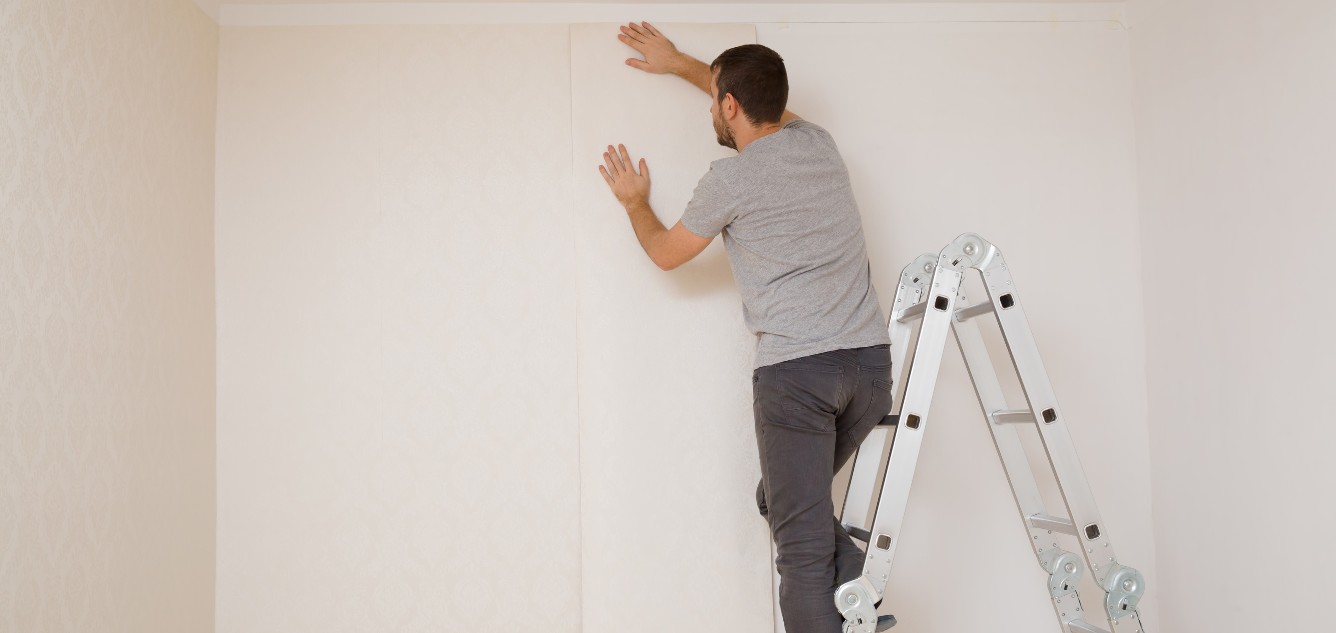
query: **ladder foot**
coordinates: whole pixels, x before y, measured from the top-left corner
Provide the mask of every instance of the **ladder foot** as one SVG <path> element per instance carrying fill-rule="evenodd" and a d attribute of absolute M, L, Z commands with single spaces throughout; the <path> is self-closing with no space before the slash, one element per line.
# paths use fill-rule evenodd
<path fill-rule="evenodd" d="M 897 624 L 897 621 L 894 615 L 880 615 L 877 620 L 876 631 L 880 632 L 891 628 Z"/>

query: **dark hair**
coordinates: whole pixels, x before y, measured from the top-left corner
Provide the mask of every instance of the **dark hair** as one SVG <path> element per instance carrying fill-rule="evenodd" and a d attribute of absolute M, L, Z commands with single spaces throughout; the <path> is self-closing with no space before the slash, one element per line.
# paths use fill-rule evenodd
<path fill-rule="evenodd" d="M 731 48 L 720 54 L 710 65 L 711 72 L 718 70 L 717 86 L 719 103 L 722 103 L 725 94 L 731 93 L 741 106 L 747 118 L 752 125 L 775 122 L 781 119 L 786 106 L 788 93 L 788 81 L 783 59 L 773 50 L 761 44 L 748 44 Z"/>

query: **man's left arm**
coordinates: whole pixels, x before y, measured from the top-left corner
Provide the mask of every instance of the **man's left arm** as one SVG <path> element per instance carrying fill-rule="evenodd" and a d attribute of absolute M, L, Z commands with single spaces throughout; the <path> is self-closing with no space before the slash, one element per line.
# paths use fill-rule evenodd
<path fill-rule="evenodd" d="M 632 168 L 633 164 L 624 146 L 619 144 L 618 149 L 608 146 L 609 151 L 604 153 L 605 165 L 599 168 L 601 174 L 618 200 L 626 210 L 634 231 L 642 247 L 653 262 L 663 270 L 671 270 L 692 259 L 707 247 L 712 239 L 699 236 L 684 227 L 680 221 L 668 230 L 658 218 L 648 203 L 650 185 L 649 170 L 645 160 L 641 158 L 639 174 Z"/>

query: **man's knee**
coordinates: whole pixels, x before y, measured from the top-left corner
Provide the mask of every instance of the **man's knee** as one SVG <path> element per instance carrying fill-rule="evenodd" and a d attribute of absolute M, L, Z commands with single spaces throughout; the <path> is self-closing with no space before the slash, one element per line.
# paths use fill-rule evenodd
<path fill-rule="evenodd" d="M 765 496 L 764 485 L 764 480 L 759 480 L 756 491 L 756 502 L 759 513 L 763 517 L 768 517 L 768 507 Z"/>
<path fill-rule="evenodd" d="M 826 539 L 816 538 L 806 538 L 801 540 L 780 542 L 776 544 L 777 553 L 776 566 L 781 576 L 793 582 L 826 586 L 835 581 L 836 569 L 835 563 L 836 551 L 832 543 Z"/>

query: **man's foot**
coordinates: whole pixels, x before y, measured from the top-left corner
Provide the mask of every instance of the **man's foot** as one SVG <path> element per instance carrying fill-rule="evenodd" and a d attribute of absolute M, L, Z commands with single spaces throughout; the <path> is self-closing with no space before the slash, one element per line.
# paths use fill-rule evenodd
<path fill-rule="evenodd" d="M 879 632 L 884 631 L 896 625 L 897 621 L 894 615 L 880 615 L 875 630 Z"/>

